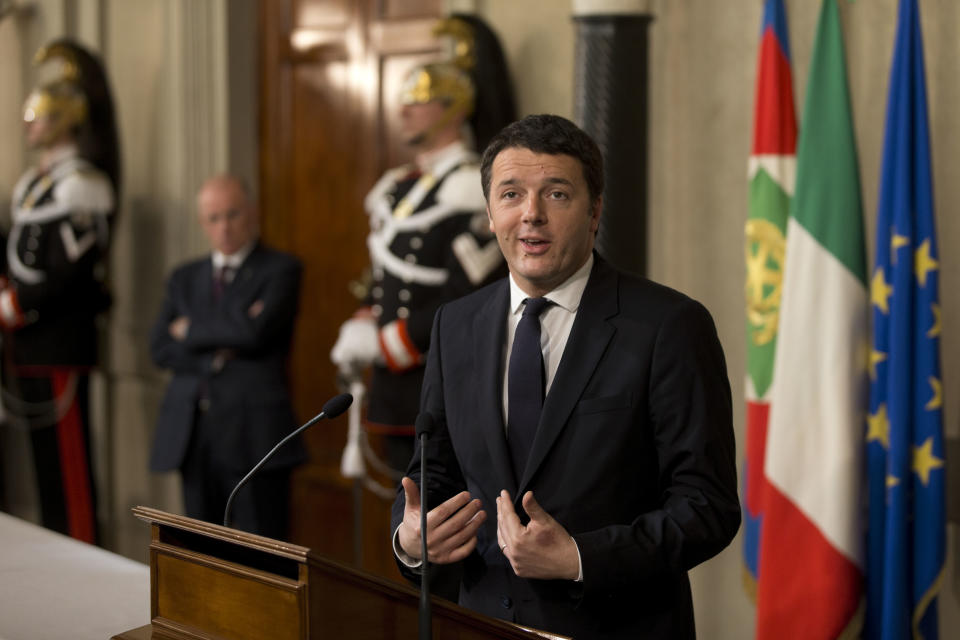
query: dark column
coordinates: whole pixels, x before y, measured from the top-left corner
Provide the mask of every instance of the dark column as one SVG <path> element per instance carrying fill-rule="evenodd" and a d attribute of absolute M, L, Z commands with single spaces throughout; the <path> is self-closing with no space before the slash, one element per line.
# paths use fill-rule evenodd
<path fill-rule="evenodd" d="M 608 15 L 587 13 L 574 16 L 577 27 L 575 71 L 575 118 L 579 125 L 596 140 L 604 154 L 605 174 L 604 208 L 596 245 L 600 254 L 617 268 L 638 275 L 646 275 L 647 249 L 647 143 L 648 27 L 654 18 L 645 14 L 626 14 Z"/>

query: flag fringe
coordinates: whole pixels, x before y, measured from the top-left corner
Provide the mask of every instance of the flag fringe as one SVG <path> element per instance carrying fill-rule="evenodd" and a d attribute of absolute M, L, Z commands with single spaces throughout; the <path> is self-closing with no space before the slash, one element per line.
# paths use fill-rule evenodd
<path fill-rule="evenodd" d="M 942 586 L 945 574 L 945 569 L 942 565 L 940 572 L 927 591 L 920 600 L 913 613 L 912 626 L 913 636 L 914 640 L 924 640 L 919 628 L 921 621 L 930 605 L 937 596 Z"/>
<path fill-rule="evenodd" d="M 757 600 L 757 579 L 751 572 L 747 565 L 743 563 L 742 568 L 742 579 L 744 591 L 752 603 L 756 606 Z"/>

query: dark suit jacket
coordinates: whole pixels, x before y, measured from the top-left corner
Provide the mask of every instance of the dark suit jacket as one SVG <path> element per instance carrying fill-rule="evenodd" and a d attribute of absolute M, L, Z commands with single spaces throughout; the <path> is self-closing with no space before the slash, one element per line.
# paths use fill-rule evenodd
<path fill-rule="evenodd" d="M 169 277 L 164 303 L 151 333 L 151 355 L 156 365 L 174 372 L 161 406 L 150 461 L 151 471 L 180 469 L 190 444 L 198 399 L 202 396 L 209 400 L 208 416 L 219 424 L 222 457 L 216 462 L 225 468 L 246 472 L 281 439 L 296 427 L 287 381 L 287 362 L 298 301 L 301 266 L 294 257 L 258 245 L 247 257 L 218 302 L 214 302 L 212 260 L 208 257 L 181 266 Z M 306 459 L 302 442 L 296 441 L 286 444 L 264 468 L 290 467 Z M 168 326 L 176 317 L 186 315 L 191 321 L 185 342 L 176 341 L 169 335 Z M 218 349 L 231 349 L 232 355 L 219 371 L 212 365 Z M 247 312 L 258 299 L 264 305 L 261 313 L 254 318 Z"/>
<path fill-rule="evenodd" d="M 723 353 L 710 315 L 701 304 L 667 287 L 619 274 L 597 257 L 556 376 L 545 402 L 529 464 L 521 479 L 513 478 L 502 413 L 502 372 L 509 290 L 506 279 L 439 309 L 435 321 L 420 409 L 433 415 L 438 425 L 427 446 L 429 506 L 434 506 L 464 489 L 481 500 L 488 513 L 476 550 L 464 563 L 459 603 L 483 613 L 577 638 L 694 638 L 694 621 L 687 570 L 721 551 L 732 539 L 740 523 L 730 393 Z M 574 536 L 582 558 L 583 582 L 518 579 L 497 546 L 495 500 L 500 489 L 508 489 L 522 518 L 520 497 L 532 490 L 540 505 Z M 420 454 L 419 446 L 407 472 L 419 483 Z M 394 504 L 394 530 L 403 518 L 403 491 Z"/>

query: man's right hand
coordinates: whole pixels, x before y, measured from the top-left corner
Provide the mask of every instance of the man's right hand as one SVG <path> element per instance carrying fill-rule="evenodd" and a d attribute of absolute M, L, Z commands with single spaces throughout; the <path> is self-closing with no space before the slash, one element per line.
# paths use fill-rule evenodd
<path fill-rule="evenodd" d="M 472 499 L 469 493 L 464 491 L 430 510 L 427 515 L 427 536 L 429 561 L 438 564 L 455 563 L 467 557 L 477 545 L 477 533 L 487 516 L 479 499 Z M 399 543 L 404 552 L 413 559 L 422 560 L 420 527 L 421 507 L 420 492 L 413 480 L 404 476 L 402 483 L 405 495 L 404 517 L 397 533 Z"/>

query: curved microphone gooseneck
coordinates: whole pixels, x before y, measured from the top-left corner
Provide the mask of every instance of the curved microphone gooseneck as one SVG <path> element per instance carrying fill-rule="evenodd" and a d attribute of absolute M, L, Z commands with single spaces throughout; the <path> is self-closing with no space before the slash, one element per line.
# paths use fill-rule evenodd
<path fill-rule="evenodd" d="M 236 494 L 269 459 L 286 443 L 296 436 L 301 433 L 324 417 L 332 419 L 340 415 L 351 405 L 354 397 L 349 394 L 345 393 L 334 397 L 327 401 L 320 413 L 282 439 L 237 483 L 228 498 L 224 513 L 223 526 L 229 527 L 232 504 Z"/>

